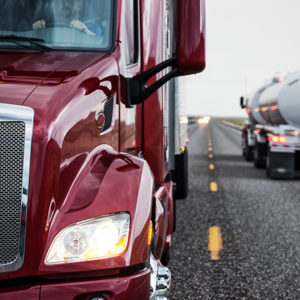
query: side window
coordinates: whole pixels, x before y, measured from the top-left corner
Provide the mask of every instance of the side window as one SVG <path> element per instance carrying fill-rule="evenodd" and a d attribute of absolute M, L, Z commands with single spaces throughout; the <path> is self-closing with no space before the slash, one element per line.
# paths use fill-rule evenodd
<path fill-rule="evenodd" d="M 138 1 L 136 0 L 125 0 L 125 25 L 127 42 L 126 53 L 126 64 L 129 65 L 136 63 L 138 59 Z"/>

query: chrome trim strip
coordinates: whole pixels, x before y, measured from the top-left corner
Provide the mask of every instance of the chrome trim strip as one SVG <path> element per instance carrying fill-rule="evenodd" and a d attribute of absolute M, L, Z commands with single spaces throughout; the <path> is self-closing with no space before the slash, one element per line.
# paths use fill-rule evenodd
<path fill-rule="evenodd" d="M 7 104 L 0 103 L 0 122 L 20 121 L 25 123 L 25 138 L 24 149 L 23 172 L 22 190 L 21 209 L 21 221 L 20 236 L 19 253 L 16 260 L 12 263 L 8 264 L 0 265 L 0 273 L 15 271 L 21 268 L 23 264 L 24 260 L 25 250 L 26 228 L 27 211 L 28 201 L 28 187 L 29 183 L 30 163 L 31 154 L 32 136 L 33 130 L 34 110 L 31 108 L 23 106 Z"/>

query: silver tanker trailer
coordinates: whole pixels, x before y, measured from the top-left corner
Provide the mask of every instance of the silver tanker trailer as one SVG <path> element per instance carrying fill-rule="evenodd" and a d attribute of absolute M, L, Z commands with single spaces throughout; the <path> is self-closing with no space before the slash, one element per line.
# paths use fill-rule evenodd
<path fill-rule="evenodd" d="M 248 160 L 253 160 L 256 167 L 261 168 L 266 167 L 267 171 L 267 175 L 271 178 L 293 178 L 300 169 L 300 71 L 289 75 L 285 78 L 279 77 L 275 77 L 246 98 L 241 97 L 240 102 L 241 108 L 245 108 L 249 118 L 245 123 L 242 132 L 242 149 L 244 157 Z"/>

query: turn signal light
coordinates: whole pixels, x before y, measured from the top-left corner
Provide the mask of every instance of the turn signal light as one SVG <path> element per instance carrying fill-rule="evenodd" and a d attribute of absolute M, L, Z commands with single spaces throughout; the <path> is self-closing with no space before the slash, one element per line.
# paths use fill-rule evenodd
<path fill-rule="evenodd" d="M 149 222 L 148 233 L 148 246 L 152 245 L 151 244 L 153 232 L 153 230 L 152 225 L 153 227 L 152 221 Z"/>

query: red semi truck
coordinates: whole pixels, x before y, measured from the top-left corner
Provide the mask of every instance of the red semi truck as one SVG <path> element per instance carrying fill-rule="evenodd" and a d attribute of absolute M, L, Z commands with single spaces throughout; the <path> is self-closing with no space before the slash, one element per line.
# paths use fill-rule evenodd
<path fill-rule="evenodd" d="M 36 0 L 26 1 L 0 1 L 0 246 L 0 299 L 44 300 L 49 299 L 97 300 L 122 299 L 167 299 L 170 285 L 170 270 L 162 264 L 167 262 L 168 250 L 171 246 L 174 227 L 174 204 L 172 174 L 183 170 L 174 170 L 175 149 L 169 147 L 175 136 L 170 120 L 174 111 L 174 77 L 200 72 L 205 68 L 205 13 L 204 0 Z"/>

